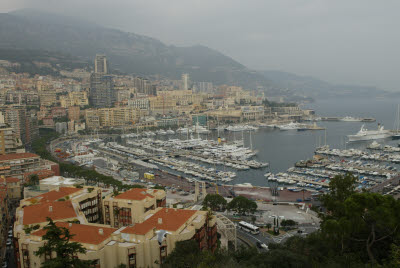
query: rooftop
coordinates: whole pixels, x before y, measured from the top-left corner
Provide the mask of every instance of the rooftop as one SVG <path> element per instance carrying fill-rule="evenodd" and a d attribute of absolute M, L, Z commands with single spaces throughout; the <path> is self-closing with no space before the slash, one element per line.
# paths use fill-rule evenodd
<path fill-rule="evenodd" d="M 23 209 L 23 224 L 25 225 L 39 223 L 46 222 L 48 217 L 54 220 L 66 219 L 71 218 L 77 217 L 77 215 L 71 202 L 72 201 L 60 201 L 58 202 L 48 202 L 35 205 L 28 206 Z"/>
<path fill-rule="evenodd" d="M 78 224 L 63 222 L 57 222 L 55 226 L 67 228 L 73 236 L 71 239 L 71 241 L 82 243 L 97 245 L 99 244 L 111 236 L 111 234 L 118 229 L 106 227 L 100 227 L 92 225 L 88 225 Z M 46 235 L 46 230 L 42 229 L 32 233 L 32 235 L 41 236 Z"/>
<path fill-rule="evenodd" d="M 31 153 L 14 153 L 12 154 L 0 155 L 0 161 L 14 160 L 18 159 L 31 158 L 35 157 L 39 157 L 38 155 Z"/>
<path fill-rule="evenodd" d="M 154 228 L 158 230 L 175 231 L 177 230 L 191 218 L 197 211 L 193 210 L 183 210 L 179 209 L 179 210 L 169 208 L 163 208 L 154 214 L 149 218 L 143 222 L 130 227 L 125 228 L 122 232 L 127 233 L 140 235 L 144 235 Z M 161 219 L 161 223 L 159 223 L 159 219 Z"/>
<path fill-rule="evenodd" d="M 7 178 L 3 179 L 5 178 L 0 178 L 0 183 L 5 183 L 3 182 L 9 183 L 13 183 L 21 181 L 17 178 L 9 177 L 10 178 Z"/>
<path fill-rule="evenodd" d="M 43 194 L 37 196 L 28 200 L 29 201 L 36 200 L 42 203 L 45 202 L 52 202 L 65 197 L 82 190 L 83 189 L 72 187 L 61 187 L 57 190 L 53 190 Z"/>
<path fill-rule="evenodd" d="M 146 198 L 146 197 L 150 197 L 153 198 L 154 196 L 148 193 L 147 194 L 147 189 L 139 188 L 133 188 L 125 192 L 114 197 L 115 199 L 119 199 L 136 200 L 142 200 Z"/>

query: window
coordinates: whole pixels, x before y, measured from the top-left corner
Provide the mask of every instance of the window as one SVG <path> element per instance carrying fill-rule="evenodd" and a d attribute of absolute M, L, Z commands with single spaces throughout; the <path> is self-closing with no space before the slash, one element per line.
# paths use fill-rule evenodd
<path fill-rule="evenodd" d="M 128 267 L 131 268 L 136 268 L 136 253 L 132 253 L 128 255 Z"/>

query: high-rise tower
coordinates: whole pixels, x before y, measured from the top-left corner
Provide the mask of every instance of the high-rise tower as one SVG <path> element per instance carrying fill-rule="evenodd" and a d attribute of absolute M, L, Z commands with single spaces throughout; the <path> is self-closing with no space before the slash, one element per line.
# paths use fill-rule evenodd
<path fill-rule="evenodd" d="M 106 56 L 104 55 L 97 54 L 95 60 L 95 73 L 107 74 L 108 70 L 107 61 Z"/>

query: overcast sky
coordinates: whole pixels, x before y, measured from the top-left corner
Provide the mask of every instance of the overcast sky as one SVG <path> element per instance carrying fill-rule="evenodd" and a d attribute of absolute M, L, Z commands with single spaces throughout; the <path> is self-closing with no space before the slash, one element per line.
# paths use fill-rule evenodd
<path fill-rule="evenodd" d="M 394 0 L 0 0 L 0 11 L 5 12 L 22 8 L 34 8 L 81 17 L 103 25 L 153 37 L 166 43 L 182 46 L 201 44 L 220 51 L 253 69 L 266 70 L 279 70 L 317 77 L 331 82 L 370 85 L 375 85 L 384 89 L 399 90 L 400 40 L 400 0 Z"/>

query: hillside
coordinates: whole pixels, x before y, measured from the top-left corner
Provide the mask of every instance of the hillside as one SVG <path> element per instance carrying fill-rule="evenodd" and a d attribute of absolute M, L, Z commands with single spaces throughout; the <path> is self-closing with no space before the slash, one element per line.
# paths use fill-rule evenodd
<path fill-rule="evenodd" d="M 226 83 L 251 86 L 259 83 L 268 86 L 268 81 L 261 75 L 250 71 L 243 65 L 219 52 L 203 46 L 182 47 L 168 46 L 157 40 L 149 37 L 107 28 L 81 20 L 29 10 L 23 10 L 11 13 L 0 14 L 0 48 L 10 48 L 55 51 L 80 57 L 92 61 L 96 53 L 105 53 L 109 59 L 112 69 L 140 75 L 160 74 L 172 78 L 179 79 L 182 73 L 189 73 L 193 81 L 210 81 L 216 84 Z"/>
<path fill-rule="evenodd" d="M 0 14 L 0 58 L 9 60 L 14 57 L 22 65 L 20 69 L 15 71 L 27 71 L 31 73 L 50 74 L 57 74 L 60 68 L 92 68 L 93 59 L 97 53 L 104 53 L 108 57 L 111 69 L 115 73 L 123 73 L 139 75 L 150 75 L 159 74 L 172 79 L 180 79 L 181 73 L 189 73 L 192 81 L 210 81 L 217 85 L 222 84 L 238 85 L 249 89 L 261 86 L 267 89 L 267 96 L 276 95 L 285 95 L 294 100 L 301 99 L 305 96 L 316 98 L 335 96 L 369 96 L 383 93 L 374 87 L 367 87 L 347 85 L 335 85 L 310 77 L 306 77 L 279 71 L 254 71 L 249 69 L 233 59 L 217 51 L 201 45 L 186 47 L 169 46 L 156 39 L 101 26 L 79 19 L 31 10 L 21 10 L 16 12 Z M 38 61 L 51 62 L 54 68 L 46 69 L 38 69 L 32 62 Z"/>

